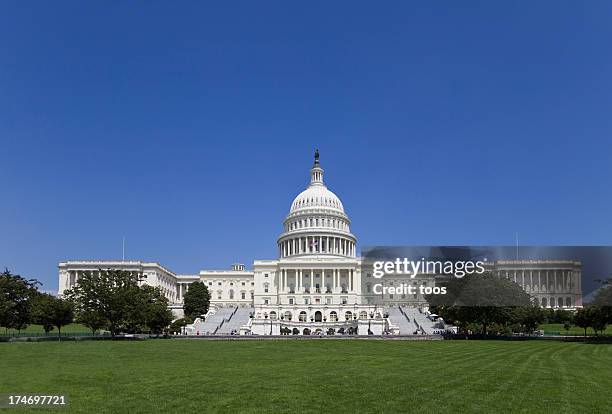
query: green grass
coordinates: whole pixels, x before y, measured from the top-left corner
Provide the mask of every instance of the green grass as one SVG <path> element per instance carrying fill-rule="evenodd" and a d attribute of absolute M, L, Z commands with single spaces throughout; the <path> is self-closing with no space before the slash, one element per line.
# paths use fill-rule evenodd
<path fill-rule="evenodd" d="M 62 335 L 66 333 L 91 333 L 90 329 L 83 325 L 75 323 L 62 327 Z M 21 330 L 21 335 L 26 336 L 26 334 L 43 334 L 44 332 L 42 325 L 29 325 L 25 330 Z M 16 334 L 18 330 L 12 329 L 7 329 L 3 327 L 0 327 L 0 336 L 5 335 L 8 331 L 8 334 Z M 55 328 L 49 333 L 52 335 L 57 335 L 57 328 Z"/>
<path fill-rule="evenodd" d="M 187 412 L 259 413 L 408 413 L 412 412 L 499 413 L 587 413 L 610 412 L 609 392 L 612 387 L 612 345 L 573 343 L 550 341 L 435 341 L 303 340 L 219 341 L 173 339 L 138 341 L 95 341 L 23 343 L 0 343 L 0 392 L 19 393 L 67 393 L 70 400 L 69 408 L 58 412 L 110 412 L 114 413 Z"/>
<path fill-rule="evenodd" d="M 584 336 L 584 329 L 576 326 L 572 326 L 568 331 L 565 330 L 563 324 L 543 324 L 545 325 L 540 325 L 539 329 L 543 330 L 547 334 L 554 334 L 580 336 Z M 604 334 L 607 335 L 612 335 L 612 326 L 608 326 Z M 587 335 L 593 336 L 595 333 L 592 328 L 587 328 Z"/>

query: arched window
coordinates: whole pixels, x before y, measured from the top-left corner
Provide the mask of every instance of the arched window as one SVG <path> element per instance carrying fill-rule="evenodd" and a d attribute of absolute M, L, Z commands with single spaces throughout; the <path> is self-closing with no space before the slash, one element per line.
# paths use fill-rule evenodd
<path fill-rule="evenodd" d="M 299 321 L 302 322 L 306 322 L 307 315 L 305 311 L 301 311 L 299 315 Z"/>
<path fill-rule="evenodd" d="M 361 320 L 367 319 L 367 312 L 365 311 L 361 311 L 359 314 L 359 319 L 363 319 Z"/>
<path fill-rule="evenodd" d="M 566 307 L 570 307 L 572 306 L 571 302 L 571 298 L 570 297 L 566 297 L 565 301 L 566 305 Z"/>
<path fill-rule="evenodd" d="M 547 300 L 546 298 L 542 298 L 541 304 L 543 308 L 547 307 Z"/>
<path fill-rule="evenodd" d="M 290 311 L 286 311 L 284 314 L 285 321 L 286 320 L 291 321 L 292 319 L 292 313 Z"/>
<path fill-rule="evenodd" d="M 347 321 L 352 320 L 352 312 L 348 311 L 346 311 L 345 316 L 345 318 Z"/>
<path fill-rule="evenodd" d="M 270 315 L 270 319 L 272 320 L 276 320 L 277 319 L 277 315 L 275 311 L 271 311 L 269 315 Z"/>
<path fill-rule="evenodd" d="M 559 297 L 558 300 L 558 306 L 559 308 L 563 307 L 563 298 Z"/>
<path fill-rule="evenodd" d="M 330 314 L 330 322 L 336 322 L 337 320 L 337 313 L 335 311 L 331 311 Z"/>

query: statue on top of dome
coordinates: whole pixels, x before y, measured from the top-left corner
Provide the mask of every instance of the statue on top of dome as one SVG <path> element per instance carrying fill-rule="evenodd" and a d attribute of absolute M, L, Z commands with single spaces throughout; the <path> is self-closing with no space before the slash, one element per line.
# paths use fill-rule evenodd
<path fill-rule="evenodd" d="M 319 152 L 318 148 L 315 149 L 314 158 L 314 163 L 315 165 L 319 165 Z"/>

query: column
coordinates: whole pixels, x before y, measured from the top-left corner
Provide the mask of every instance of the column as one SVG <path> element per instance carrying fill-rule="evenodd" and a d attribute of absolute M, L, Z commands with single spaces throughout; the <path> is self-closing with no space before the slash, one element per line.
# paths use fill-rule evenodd
<path fill-rule="evenodd" d="M 315 290 L 314 275 L 313 269 L 310 269 L 310 291 L 311 293 L 315 293 L 314 288 Z"/>
<path fill-rule="evenodd" d="M 337 291 L 337 285 L 338 287 L 337 278 L 337 269 L 334 269 L 332 270 L 333 274 L 333 293 L 336 293 Z"/>
<path fill-rule="evenodd" d="M 322 242 L 322 238 L 323 240 L 322 236 L 319 236 L 318 249 L 319 252 L 322 252 L 323 247 Z"/>
<path fill-rule="evenodd" d="M 321 293 L 326 293 L 327 288 L 326 290 L 325 275 L 325 271 L 323 268 L 321 271 L 321 278 L 322 284 L 321 289 L 322 287 Z"/>
<path fill-rule="evenodd" d="M 350 290 L 352 293 L 353 289 L 353 269 L 350 269 L 349 272 L 349 278 Z"/>

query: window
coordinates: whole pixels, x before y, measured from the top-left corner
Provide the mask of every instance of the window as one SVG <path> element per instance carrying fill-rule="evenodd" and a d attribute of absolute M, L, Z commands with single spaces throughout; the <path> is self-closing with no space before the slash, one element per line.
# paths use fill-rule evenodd
<path fill-rule="evenodd" d="M 299 315 L 299 321 L 302 322 L 306 322 L 307 315 L 305 311 L 301 311 Z"/>
<path fill-rule="evenodd" d="M 345 316 L 345 318 L 347 321 L 352 320 L 352 312 L 348 311 L 346 311 Z"/>
<path fill-rule="evenodd" d="M 292 319 L 292 313 L 290 311 L 286 311 L 284 315 L 285 320 L 291 321 Z"/>
<path fill-rule="evenodd" d="M 308 305 L 309 303 L 309 298 L 304 298 L 304 304 Z"/>
<path fill-rule="evenodd" d="M 277 315 L 275 311 L 271 311 L 269 315 L 271 320 L 275 320 L 277 319 Z"/>
<path fill-rule="evenodd" d="M 222 284 L 222 282 L 218 282 L 218 286 L 221 286 Z"/>
<path fill-rule="evenodd" d="M 365 311 L 361 311 L 359 314 L 359 319 L 363 319 L 361 320 L 367 319 L 367 312 Z"/>
<path fill-rule="evenodd" d="M 346 297 L 342 297 L 341 299 L 341 303 L 345 305 L 348 303 L 348 298 Z"/>
<path fill-rule="evenodd" d="M 232 300 L 234 299 L 234 292 L 235 291 L 231 290 L 229 292 L 229 299 Z"/>
<path fill-rule="evenodd" d="M 245 286 L 245 282 L 243 280 L 242 285 L 243 286 Z"/>
<path fill-rule="evenodd" d="M 269 304 L 269 299 L 264 299 L 264 304 L 267 304 L 265 305 Z"/>
<path fill-rule="evenodd" d="M 294 304 L 294 298 L 289 298 L 289 304 L 292 305 Z"/>
<path fill-rule="evenodd" d="M 269 292 L 269 285 L 270 284 L 266 283 L 264 285 L 264 292 L 267 293 Z"/>
<path fill-rule="evenodd" d="M 269 274 L 267 273 L 265 273 L 264 276 L 266 278 L 268 278 Z"/>
<path fill-rule="evenodd" d="M 332 303 L 332 298 L 328 297 L 326 299 L 326 303 L 327 305 L 331 305 Z"/>
<path fill-rule="evenodd" d="M 246 292 L 241 292 L 241 299 L 244 299 L 242 300 L 246 299 Z"/>
<path fill-rule="evenodd" d="M 330 314 L 330 322 L 336 322 L 337 320 L 337 313 L 335 311 L 331 311 Z"/>
<path fill-rule="evenodd" d="M 209 286 L 212 286 L 213 284 L 213 282 L 208 282 Z"/>

